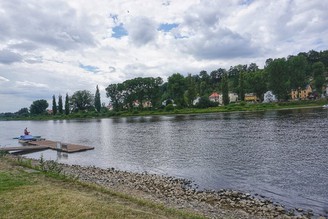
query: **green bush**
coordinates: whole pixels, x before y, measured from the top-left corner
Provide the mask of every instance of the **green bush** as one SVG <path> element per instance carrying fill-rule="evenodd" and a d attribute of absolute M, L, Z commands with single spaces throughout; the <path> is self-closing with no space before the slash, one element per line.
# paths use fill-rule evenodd
<path fill-rule="evenodd" d="M 170 112 L 174 110 L 174 108 L 173 104 L 168 104 L 165 108 L 166 113 L 167 112 Z"/>

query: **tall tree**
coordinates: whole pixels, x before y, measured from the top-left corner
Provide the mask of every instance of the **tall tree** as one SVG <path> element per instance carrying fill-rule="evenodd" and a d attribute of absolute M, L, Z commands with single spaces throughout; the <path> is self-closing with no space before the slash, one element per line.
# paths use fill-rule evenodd
<path fill-rule="evenodd" d="M 195 99 L 197 94 L 196 93 L 196 88 L 195 79 L 190 75 L 192 74 L 188 74 L 187 78 L 186 79 L 187 83 L 187 87 L 186 96 L 188 106 L 191 107 L 193 104 L 194 99 Z"/>
<path fill-rule="evenodd" d="M 224 74 L 222 78 L 222 97 L 223 103 L 224 105 L 228 105 L 230 101 L 229 98 L 229 93 L 228 78 L 227 74 Z"/>
<path fill-rule="evenodd" d="M 322 92 L 322 88 L 325 82 L 325 74 L 324 76 L 325 69 L 324 64 L 321 62 L 317 62 L 312 65 L 313 72 L 313 77 L 315 81 L 314 85 L 315 85 L 316 90 L 320 95 Z"/>
<path fill-rule="evenodd" d="M 244 80 L 245 80 L 244 77 L 245 72 L 244 74 L 244 72 L 240 72 L 239 75 L 239 84 L 238 88 L 240 100 L 243 101 L 244 101 L 245 97 L 245 93 Z"/>
<path fill-rule="evenodd" d="M 66 92 L 65 103 L 65 113 L 67 116 L 70 112 L 69 99 L 69 98 L 68 94 Z"/>
<path fill-rule="evenodd" d="M 62 95 L 59 95 L 58 100 L 58 110 L 59 114 L 63 114 L 63 106 Z"/>
<path fill-rule="evenodd" d="M 41 99 L 39 100 L 33 101 L 33 102 L 30 107 L 30 112 L 32 115 L 36 115 L 45 114 L 46 112 L 46 110 L 49 105 L 47 101 L 43 99 Z"/>
<path fill-rule="evenodd" d="M 113 109 L 116 111 L 120 110 L 122 106 L 123 100 L 123 84 L 119 84 L 121 83 L 117 84 L 110 84 L 106 89 L 106 96 L 111 99 L 111 102 L 113 106 Z"/>
<path fill-rule="evenodd" d="M 57 107 L 55 95 L 53 95 L 52 105 L 52 109 L 53 115 L 56 115 L 57 113 Z"/>
<path fill-rule="evenodd" d="M 286 59 L 284 58 L 277 58 L 279 59 L 274 59 L 266 68 L 267 74 L 268 72 L 269 84 L 269 89 L 271 89 L 276 96 L 277 96 L 278 100 L 285 100 L 288 98 L 289 86 L 288 81 L 288 77 L 286 65 Z"/>
<path fill-rule="evenodd" d="M 245 79 L 247 87 L 246 89 L 250 92 L 252 92 L 256 94 L 256 96 L 263 100 L 264 94 L 267 90 L 267 76 L 264 70 L 258 70 L 257 71 L 248 73 Z"/>
<path fill-rule="evenodd" d="M 183 98 L 186 87 L 185 79 L 181 74 L 177 73 L 174 74 L 168 78 L 168 85 L 170 97 L 174 100 L 176 104 L 182 107 L 186 105 Z"/>
<path fill-rule="evenodd" d="M 95 109 L 98 111 L 96 112 L 100 112 L 101 106 L 100 92 L 99 91 L 98 85 L 96 86 L 95 101 Z"/>
<path fill-rule="evenodd" d="M 82 110 L 86 110 L 91 107 L 93 106 L 94 97 L 93 96 L 90 91 L 84 90 L 79 90 L 81 91 L 77 91 L 72 95 L 71 100 L 73 106 L 73 110 L 75 111 Z"/>
<path fill-rule="evenodd" d="M 306 82 L 306 78 L 307 62 L 306 57 L 305 57 L 302 55 L 297 55 L 299 56 L 294 56 L 288 59 L 287 64 L 288 72 L 289 74 L 290 88 L 295 90 L 305 88 Z"/>

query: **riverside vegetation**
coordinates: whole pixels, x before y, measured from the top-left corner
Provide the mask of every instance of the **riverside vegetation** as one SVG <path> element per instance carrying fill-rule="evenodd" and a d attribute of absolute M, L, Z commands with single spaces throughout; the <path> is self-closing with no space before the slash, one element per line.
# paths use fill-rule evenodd
<path fill-rule="evenodd" d="M 0 205 L 1 216 L 5 218 L 20 218 L 24 217 L 35 218 L 287 218 L 312 218 L 314 213 L 310 210 L 296 209 L 285 209 L 284 207 L 262 197 L 254 197 L 249 194 L 236 191 L 225 190 L 217 191 L 196 191 L 187 180 L 144 173 L 132 173 L 116 170 L 112 168 L 106 169 L 60 164 L 54 161 L 45 161 L 42 157 L 38 160 L 27 159 L 20 157 L 2 154 L 0 158 L 0 201 L 5 204 Z M 321 219 L 326 218 L 322 216 L 315 216 Z"/>
<path fill-rule="evenodd" d="M 145 110 L 137 110 L 139 109 L 120 111 L 109 111 L 107 110 L 99 112 L 93 111 L 81 111 L 74 113 L 69 114 L 45 115 L 22 115 L 0 116 L 0 120 L 57 120 L 72 119 L 95 118 L 108 118 L 113 117 L 136 116 L 166 115 L 183 114 L 188 114 L 211 113 L 227 112 L 246 111 L 257 111 L 270 110 L 289 109 L 293 108 L 314 107 L 320 107 L 323 105 L 328 103 L 328 99 L 320 99 L 318 100 L 308 100 L 288 102 L 262 103 L 252 103 L 242 102 L 226 105 L 228 106 L 221 106 L 205 108 L 183 108 L 173 107 L 173 105 L 169 105 L 163 109 L 151 110 L 143 109 Z"/>

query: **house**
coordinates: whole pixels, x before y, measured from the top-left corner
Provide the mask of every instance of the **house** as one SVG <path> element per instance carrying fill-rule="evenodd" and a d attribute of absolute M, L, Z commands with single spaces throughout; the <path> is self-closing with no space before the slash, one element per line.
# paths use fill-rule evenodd
<path fill-rule="evenodd" d="M 273 91 L 267 91 L 264 95 L 264 101 L 262 102 L 266 103 L 275 102 L 277 101 L 276 96 L 271 92 Z"/>
<path fill-rule="evenodd" d="M 237 102 L 238 98 L 238 95 L 235 93 L 229 93 L 229 95 L 230 103 L 234 103 Z"/>
<path fill-rule="evenodd" d="M 113 105 L 114 104 L 110 103 L 106 106 L 107 109 L 111 111 L 112 109 L 113 111 Z"/>
<path fill-rule="evenodd" d="M 220 96 L 217 92 L 213 92 L 209 97 L 209 100 L 213 102 L 219 102 L 219 98 Z"/>
<path fill-rule="evenodd" d="M 200 97 L 198 97 L 194 100 L 193 101 L 193 105 L 197 105 L 199 103 Z"/>
<path fill-rule="evenodd" d="M 174 100 L 169 98 L 170 99 L 167 99 L 162 102 L 162 106 L 166 106 L 170 104 L 173 104 L 171 105 L 176 106 L 176 103 L 175 105 Z"/>
<path fill-rule="evenodd" d="M 229 103 L 233 103 L 237 102 L 238 98 L 238 95 L 235 93 L 229 93 Z M 222 105 L 223 103 L 223 96 L 221 93 L 219 96 L 219 104 Z"/>
<path fill-rule="evenodd" d="M 300 88 L 297 90 L 292 90 L 291 93 L 291 99 L 294 100 L 303 100 L 308 99 L 309 96 L 312 92 L 312 87 L 309 85 L 307 85 L 305 89 L 300 89 Z"/>
<path fill-rule="evenodd" d="M 257 98 L 256 94 L 252 93 L 246 93 L 245 96 L 244 101 L 251 102 L 256 102 L 260 101 L 258 97 Z"/>
<path fill-rule="evenodd" d="M 151 101 L 147 101 L 149 100 L 145 101 L 142 103 L 142 107 L 144 108 L 148 108 L 152 107 L 152 105 Z M 133 107 L 140 107 L 140 104 L 138 100 L 134 100 L 136 101 L 133 101 Z"/>

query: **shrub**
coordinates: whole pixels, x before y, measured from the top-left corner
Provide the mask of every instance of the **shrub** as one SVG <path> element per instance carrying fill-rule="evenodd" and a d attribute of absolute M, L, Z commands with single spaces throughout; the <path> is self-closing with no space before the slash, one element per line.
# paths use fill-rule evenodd
<path fill-rule="evenodd" d="M 174 108 L 173 104 L 169 104 L 165 107 L 165 111 L 170 112 L 168 111 L 173 111 L 174 109 Z"/>

